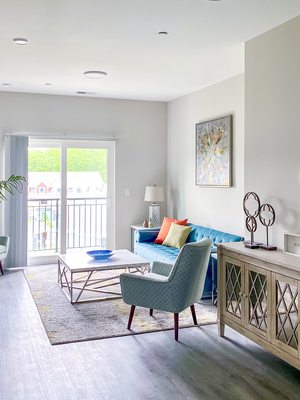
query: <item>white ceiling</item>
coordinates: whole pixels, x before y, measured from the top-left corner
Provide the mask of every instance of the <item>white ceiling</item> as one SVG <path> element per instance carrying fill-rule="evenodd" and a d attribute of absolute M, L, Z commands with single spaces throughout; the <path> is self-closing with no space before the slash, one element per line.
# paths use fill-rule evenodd
<path fill-rule="evenodd" d="M 167 101 L 243 72 L 243 43 L 248 40 L 300 14 L 300 0 L 226 0 L 218 1 L 196 0 L 0 0 L 0 90 L 23 92 L 75 95 L 77 91 L 96 92 L 95 96 L 102 97 Z M 108 76 L 99 80 L 86 79 L 82 74 L 87 70 L 102 70 L 108 72 Z M 25 37 L 30 41 L 27 46 L 16 46 L 11 40 L 17 37 Z M 167 36 L 157 35 L 157 31 L 169 31 Z M 45 82 L 51 82 L 52 86 L 45 86 Z M 10 82 L 13 86 L 2 86 Z"/>

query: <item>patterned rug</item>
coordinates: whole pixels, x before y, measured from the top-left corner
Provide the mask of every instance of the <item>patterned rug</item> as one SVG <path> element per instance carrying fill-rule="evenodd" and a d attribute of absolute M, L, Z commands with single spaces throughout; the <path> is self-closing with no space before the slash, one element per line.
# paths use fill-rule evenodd
<path fill-rule="evenodd" d="M 122 299 L 112 300 L 100 302 L 94 302 L 72 305 L 63 293 L 57 282 L 57 268 L 55 264 L 50 266 L 45 266 L 26 268 L 24 273 L 48 337 L 52 345 L 130 335 L 173 329 L 173 315 L 167 312 L 155 311 L 153 317 L 150 317 L 149 310 L 137 307 L 135 312 L 135 316 L 132 324 L 131 331 L 126 330 L 130 306 L 126 305 Z M 199 325 L 215 323 L 217 317 L 216 312 L 216 308 L 211 306 L 211 300 L 199 301 L 195 306 Z M 180 328 L 193 326 L 192 318 L 189 308 L 180 314 L 179 321 Z"/>

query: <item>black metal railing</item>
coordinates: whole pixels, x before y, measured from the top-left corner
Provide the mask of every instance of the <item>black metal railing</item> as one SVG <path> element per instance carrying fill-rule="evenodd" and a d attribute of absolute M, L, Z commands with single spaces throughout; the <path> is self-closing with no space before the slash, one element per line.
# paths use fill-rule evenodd
<path fill-rule="evenodd" d="M 107 199 L 103 197 L 86 198 L 78 197 L 76 198 L 68 198 L 66 208 L 66 245 L 67 249 L 85 248 L 92 247 L 105 247 L 106 243 L 106 215 Z M 59 252 L 60 236 L 61 203 L 59 198 L 38 198 L 28 200 L 28 252 L 46 252 L 50 251 L 55 252 Z"/>

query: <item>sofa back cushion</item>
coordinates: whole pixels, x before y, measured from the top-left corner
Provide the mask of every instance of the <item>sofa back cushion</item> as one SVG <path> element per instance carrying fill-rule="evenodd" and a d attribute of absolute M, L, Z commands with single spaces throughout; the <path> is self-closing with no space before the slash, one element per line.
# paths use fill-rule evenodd
<path fill-rule="evenodd" d="M 200 241 L 200 240 L 204 238 L 208 238 L 212 240 L 213 244 L 215 244 L 225 242 L 231 242 L 242 241 L 243 237 L 224 232 L 201 226 L 192 224 L 187 225 L 192 227 L 192 229 L 187 239 L 187 243 Z"/>

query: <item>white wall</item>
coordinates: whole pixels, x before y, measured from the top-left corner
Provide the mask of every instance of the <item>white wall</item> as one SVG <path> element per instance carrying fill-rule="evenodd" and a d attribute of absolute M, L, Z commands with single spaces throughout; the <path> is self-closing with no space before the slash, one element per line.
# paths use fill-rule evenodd
<path fill-rule="evenodd" d="M 191 222 L 232 233 L 243 234 L 244 230 L 243 226 L 244 220 L 243 216 L 242 203 L 244 192 L 244 75 L 240 75 L 201 90 L 168 103 L 168 215 L 183 218 L 188 217 Z M 233 114 L 233 188 L 203 188 L 195 186 L 195 124 L 200 121 L 208 120 L 221 115 Z"/>
<path fill-rule="evenodd" d="M 300 232 L 300 136 L 300 80 L 299 76 L 300 62 L 299 40 L 300 36 L 300 16 L 290 21 L 246 43 L 245 50 L 245 120 L 246 124 L 245 139 L 245 191 L 256 191 L 263 202 L 268 202 L 272 204 L 277 214 L 277 221 L 271 229 L 271 241 L 282 249 L 283 245 L 283 231 Z M 265 231 L 260 226 L 256 239 L 265 241 Z"/>
<path fill-rule="evenodd" d="M 8 132 L 26 131 L 45 135 L 63 132 L 69 134 L 99 134 L 99 138 L 115 135 L 121 138 L 116 143 L 116 160 L 115 164 L 116 200 L 115 208 L 116 226 L 116 248 L 130 248 L 130 224 L 142 222 L 148 213 L 148 205 L 143 201 L 145 186 L 156 183 L 166 187 L 166 104 L 161 102 L 136 101 L 44 95 L 0 92 L 0 131 L 2 136 Z M 126 197 L 124 192 L 125 188 L 129 188 L 131 193 L 130 197 Z"/>

